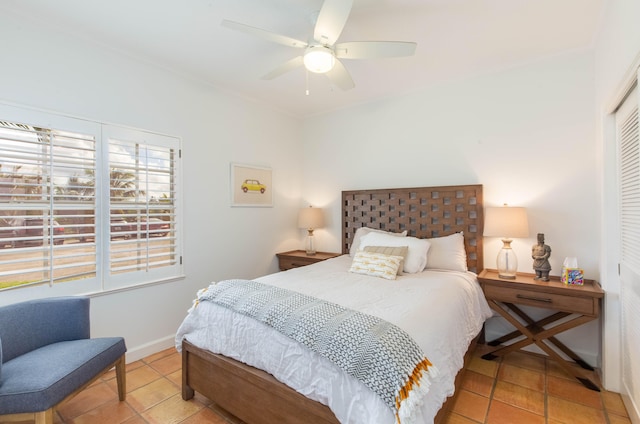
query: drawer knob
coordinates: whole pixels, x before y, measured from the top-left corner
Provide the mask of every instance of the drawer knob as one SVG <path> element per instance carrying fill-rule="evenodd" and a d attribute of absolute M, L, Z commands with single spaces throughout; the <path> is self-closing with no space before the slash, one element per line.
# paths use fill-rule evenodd
<path fill-rule="evenodd" d="M 532 300 L 535 301 L 547 303 L 552 303 L 552 299 L 546 298 L 542 298 L 538 297 L 530 296 L 519 294 L 517 294 L 516 297 L 520 299 Z"/>

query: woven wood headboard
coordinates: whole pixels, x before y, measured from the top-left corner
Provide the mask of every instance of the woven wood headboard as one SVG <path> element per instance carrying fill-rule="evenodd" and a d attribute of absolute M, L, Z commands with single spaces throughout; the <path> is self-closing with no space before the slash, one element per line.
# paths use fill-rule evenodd
<path fill-rule="evenodd" d="M 483 225 L 483 208 L 482 185 L 461 185 L 455 186 L 342 191 L 343 228 L 342 235 L 342 254 L 348 254 L 356 229 L 363 226 L 395 232 L 408 231 L 408 236 L 423 238 L 439 237 L 462 231 L 464 235 L 468 269 L 478 274 L 483 268 L 483 245 L 482 241 Z"/>

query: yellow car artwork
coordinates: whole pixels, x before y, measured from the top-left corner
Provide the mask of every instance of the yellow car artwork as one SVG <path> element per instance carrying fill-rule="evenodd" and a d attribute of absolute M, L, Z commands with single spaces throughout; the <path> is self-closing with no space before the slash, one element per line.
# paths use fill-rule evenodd
<path fill-rule="evenodd" d="M 246 179 L 241 186 L 242 191 L 246 193 L 249 191 L 259 191 L 260 193 L 264 193 L 266 189 L 266 185 L 262 184 L 257 180 Z"/>

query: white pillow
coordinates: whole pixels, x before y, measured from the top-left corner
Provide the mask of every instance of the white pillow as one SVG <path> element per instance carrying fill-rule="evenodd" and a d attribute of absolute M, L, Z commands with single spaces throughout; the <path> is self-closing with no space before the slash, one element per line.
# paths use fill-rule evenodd
<path fill-rule="evenodd" d="M 461 232 L 447 236 L 428 239 L 431 245 L 428 252 L 427 269 L 443 269 L 457 271 L 467 271 L 467 255 L 465 250 L 463 233 Z"/>
<path fill-rule="evenodd" d="M 398 269 L 403 258 L 400 256 L 388 255 L 380 253 L 367 252 L 363 251 L 358 251 L 354 257 L 349 272 L 363 274 L 392 280 L 396 279 Z"/>
<path fill-rule="evenodd" d="M 358 250 L 361 250 L 360 243 L 361 238 L 368 234 L 372 232 L 382 233 L 398 237 L 404 237 L 408 234 L 406 230 L 400 233 L 389 232 L 387 231 L 365 227 L 361 227 L 356 230 L 352 243 L 351 243 L 349 255 L 353 257 Z"/>
<path fill-rule="evenodd" d="M 408 252 L 407 257 L 404 263 L 404 272 L 411 273 L 415 273 L 423 271 L 427 263 L 427 255 L 430 244 L 426 239 L 420 239 L 413 237 L 402 237 L 376 232 L 371 232 L 360 239 L 360 248 L 363 249 L 367 246 L 388 246 L 392 247 L 403 246 L 408 246 Z"/>

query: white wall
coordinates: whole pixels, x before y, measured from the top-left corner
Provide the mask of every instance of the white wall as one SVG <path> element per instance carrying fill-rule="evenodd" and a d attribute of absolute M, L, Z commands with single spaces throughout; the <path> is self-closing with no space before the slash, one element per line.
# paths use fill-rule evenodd
<path fill-rule="evenodd" d="M 611 109 L 616 94 L 620 91 L 633 64 L 638 65 L 640 56 L 640 1 L 608 1 L 602 19 L 601 31 L 597 39 L 595 54 L 596 119 L 597 125 L 596 147 L 602 159 L 598 167 L 600 171 L 601 203 L 603 220 L 600 226 L 603 238 L 601 253 L 602 260 L 601 279 L 606 292 L 603 349 L 603 357 L 604 383 L 607 388 L 617 391 L 624 391 L 621 384 L 620 367 L 621 358 L 620 323 L 620 287 L 617 270 L 619 255 L 619 247 L 617 216 L 616 169 L 615 134 Z M 627 408 L 635 422 L 640 422 L 640 411 L 637 405 L 626 402 Z M 623 398 L 629 400 L 623 392 Z"/>
<path fill-rule="evenodd" d="M 507 204 L 527 207 L 530 226 L 530 238 L 513 241 L 521 272 L 532 272 L 531 246 L 536 245 L 536 233 L 543 232 L 552 250 L 551 263 L 554 275 L 558 275 L 565 256 L 576 256 L 587 277 L 597 278 L 599 270 L 599 212 L 596 165 L 592 52 L 579 52 L 488 75 L 484 75 L 427 88 L 412 94 L 343 110 L 306 120 L 304 126 L 304 169 L 305 193 L 314 193 L 317 205 L 326 207 L 330 216 L 329 227 L 317 234 L 319 250 L 340 251 L 340 191 L 353 189 L 423 186 L 483 183 L 485 206 Z M 595 365 L 599 357 L 599 325 L 595 321 L 558 337 Z M 485 239 L 485 267 L 495 268 L 495 259 L 502 243 L 497 239 Z M 488 326 L 489 335 L 503 332 L 501 319 L 493 319 Z"/>
<path fill-rule="evenodd" d="M 175 75 L 135 59 L 30 23 L 19 17 L 3 14 L 0 18 L 0 39 L 4 40 L 0 100 L 97 120 L 136 127 L 181 137 L 183 141 L 183 188 L 186 231 L 184 256 L 186 279 L 156 286 L 94 297 L 92 301 L 92 335 L 124 335 L 129 348 L 128 361 L 172 345 L 172 338 L 197 290 L 212 281 L 231 277 L 250 278 L 277 270 L 275 252 L 300 247 L 299 232 L 294 224 L 300 199 L 301 126 L 298 121 L 266 106 L 228 95 L 222 91 Z M 230 161 L 272 167 L 275 187 L 274 208 L 231 208 L 229 190 Z M 0 293 L 0 304 L 9 302 L 19 290 Z"/>

